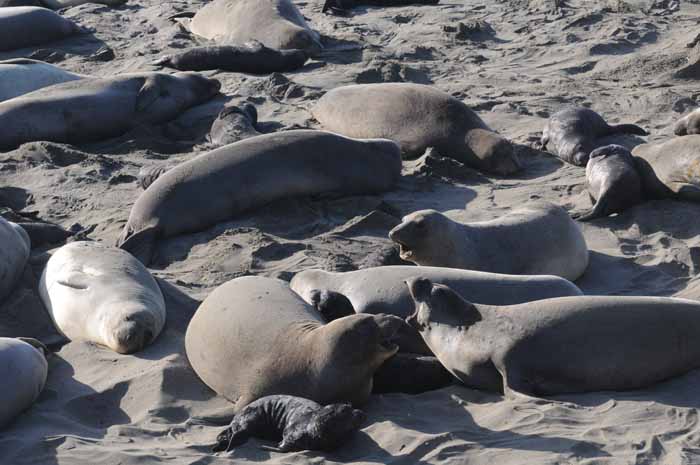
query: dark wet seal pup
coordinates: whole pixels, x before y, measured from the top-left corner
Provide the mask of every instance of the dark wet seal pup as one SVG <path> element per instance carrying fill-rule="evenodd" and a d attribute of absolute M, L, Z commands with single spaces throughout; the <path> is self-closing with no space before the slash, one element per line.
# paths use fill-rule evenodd
<path fill-rule="evenodd" d="M 690 113 L 686 115 L 679 120 L 674 127 L 674 134 L 679 136 L 700 134 L 700 109 L 695 109 Z"/>
<path fill-rule="evenodd" d="M 615 213 L 619 213 L 641 202 L 643 197 L 642 184 L 640 176 L 636 168 L 633 155 L 626 148 L 619 145 L 608 145 L 595 150 L 591 154 L 586 168 L 587 188 L 590 196 L 595 205 L 590 212 L 578 215 L 572 215 L 572 218 L 582 221 L 588 221 Z"/>
<path fill-rule="evenodd" d="M 55 224 L 39 222 L 32 222 L 30 223 L 18 223 L 27 233 L 31 241 L 32 247 L 37 247 L 49 244 L 55 244 L 62 243 L 67 239 L 75 234 L 75 232 L 67 230 Z"/>
<path fill-rule="evenodd" d="M 244 139 L 250 138 L 261 134 L 256 128 L 258 117 L 256 108 L 251 103 L 246 103 L 240 106 L 234 105 L 227 106 L 223 108 L 212 125 L 209 135 L 209 140 L 216 145 L 222 146 L 234 143 Z"/>
<path fill-rule="evenodd" d="M 243 444 L 250 438 L 257 438 L 276 441 L 281 439 L 278 445 L 279 452 L 287 452 L 307 450 L 331 451 L 337 448 L 359 429 L 366 419 L 366 415 L 360 410 L 354 409 L 351 405 L 338 403 L 325 406 L 304 398 L 286 395 L 274 395 L 261 398 L 248 405 L 236 414 L 228 428 L 218 435 L 217 444 L 213 447 L 212 452 L 228 451 Z"/>
<path fill-rule="evenodd" d="M 599 114 L 592 110 L 584 107 L 571 107 L 562 110 L 551 116 L 544 129 L 541 141 L 542 149 L 547 149 L 565 162 L 579 166 L 585 166 L 591 153 L 600 143 L 599 139 L 610 135 L 628 133 L 642 136 L 649 135 L 646 131 L 637 125 L 629 124 L 609 125 Z"/>
<path fill-rule="evenodd" d="M 440 0 L 326 0 L 323 7 L 322 12 L 325 13 L 329 11 L 342 13 L 346 10 L 348 10 L 357 6 L 384 6 L 388 7 L 414 5 L 434 5 L 438 4 Z"/>
<path fill-rule="evenodd" d="M 308 59 L 308 54 L 302 50 L 276 50 L 265 46 L 257 41 L 251 41 L 243 45 L 212 46 L 195 47 L 181 53 L 166 55 L 154 63 L 154 65 L 166 66 L 183 71 L 221 70 L 231 72 L 258 74 L 268 74 L 276 72 L 286 72 L 295 70 L 303 66 Z"/>

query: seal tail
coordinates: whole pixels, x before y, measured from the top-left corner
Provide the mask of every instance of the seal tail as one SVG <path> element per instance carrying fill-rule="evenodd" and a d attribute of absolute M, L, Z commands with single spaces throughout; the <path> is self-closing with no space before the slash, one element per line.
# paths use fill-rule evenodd
<path fill-rule="evenodd" d="M 146 266 L 148 266 L 152 260 L 153 250 L 158 230 L 156 227 L 149 227 L 132 233 L 127 230 L 128 224 L 116 246 L 130 253 Z"/>
<path fill-rule="evenodd" d="M 634 124 L 620 124 L 618 125 L 614 125 L 610 126 L 611 133 L 626 133 L 638 135 L 646 136 L 650 134 L 645 130 L 639 126 Z"/>

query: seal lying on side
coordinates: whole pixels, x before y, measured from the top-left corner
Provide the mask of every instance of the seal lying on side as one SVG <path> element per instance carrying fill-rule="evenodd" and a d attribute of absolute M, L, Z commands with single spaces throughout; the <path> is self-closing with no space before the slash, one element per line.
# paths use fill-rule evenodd
<path fill-rule="evenodd" d="M 565 297 L 503 307 L 476 305 L 466 301 L 451 289 L 421 277 L 408 281 L 416 311 L 407 321 L 416 327 L 442 364 L 466 385 L 474 388 L 539 396 L 609 390 L 625 390 L 641 388 L 700 367 L 700 304 L 689 300 L 653 297 L 615 297 L 601 296 Z"/>
<path fill-rule="evenodd" d="M 303 66 L 308 59 L 306 52 L 302 50 L 275 50 L 267 47 L 257 41 L 252 41 L 239 46 L 208 46 L 191 48 L 184 52 L 164 56 L 153 64 L 167 66 L 183 71 L 222 70 L 232 72 L 256 74 L 268 74 L 276 72 L 286 72 L 295 70 Z"/>
<path fill-rule="evenodd" d="M 219 434 L 212 452 L 229 451 L 253 437 L 271 440 L 281 440 L 278 446 L 279 452 L 287 452 L 307 450 L 316 450 L 331 451 L 340 446 L 351 434 L 357 430 L 366 419 L 364 412 L 354 409 L 348 404 L 334 404 L 322 406 L 315 402 L 304 398 L 285 395 L 274 395 L 259 399 L 242 409 L 233 419 L 229 427 Z"/>
<path fill-rule="evenodd" d="M 635 158 L 635 163 L 642 180 L 643 188 L 646 194 L 652 198 L 661 199 L 667 198 L 691 201 L 700 201 L 700 135 L 691 135 L 683 137 L 674 138 L 666 142 L 658 144 L 645 144 L 635 147 L 632 153 Z"/>
<path fill-rule="evenodd" d="M 601 138 L 614 134 L 628 133 L 644 136 L 648 134 L 645 130 L 634 124 L 609 125 L 599 114 L 592 110 L 584 107 L 570 107 L 562 110 L 551 116 L 544 129 L 541 141 L 542 149 L 548 148 L 549 151 L 564 161 L 579 166 L 586 166 L 590 153 L 602 143 Z"/>
<path fill-rule="evenodd" d="M 308 270 L 295 274 L 289 286 L 307 302 L 324 310 L 324 315 L 333 314 L 335 319 L 352 313 L 393 314 L 404 319 L 411 314 L 414 304 L 404 282 L 408 279 L 420 275 L 449 286 L 471 301 L 492 305 L 508 305 L 556 297 L 582 295 L 581 291 L 571 282 L 555 276 L 520 276 L 424 266 L 383 266 L 342 273 L 328 272 L 321 270 Z M 431 353 L 418 333 L 407 324 L 400 328 L 396 342 L 403 352 L 426 354 Z"/>
<path fill-rule="evenodd" d="M 0 216 L 0 302 L 4 300 L 14 289 L 17 283 L 22 276 L 29 257 L 31 246 L 28 234 L 18 225 L 8 221 Z"/>
<path fill-rule="evenodd" d="M 358 407 L 368 399 L 372 388 L 372 377 L 379 366 L 398 351 L 398 347 L 389 342 L 402 320 L 394 316 L 355 315 L 339 319 L 325 325 L 319 315 L 293 292 L 284 281 L 268 278 L 249 276 L 232 280 L 216 288 L 198 308 L 188 327 L 185 340 L 186 353 L 191 365 L 201 380 L 216 392 L 233 402 L 237 411 L 259 398 L 279 394 L 293 395 L 310 399 L 323 405 L 339 402 L 349 402 Z"/>
<path fill-rule="evenodd" d="M 143 192 L 133 207 L 118 244 L 147 265 L 150 261 L 157 238 L 201 231 L 243 212 L 257 208 L 278 199 L 293 196 L 327 193 L 368 194 L 385 191 L 391 188 L 400 176 L 401 164 L 399 149 L 394 142 L 386 140 L 356 140 L 321 131 L 307 130 L 294 130 L 254 137 L 209 152 L 168 170 Z"/>
<path fill-rule="evenodd" d="M 496 273 L 528 275 L 556 275 L 572 281 L 580 277 L 588 267 L 588 249 L 582 232 L 564 209 L 549 202 L 535 201 L 494 220 L 464 224 L 453 221 L 446 216 L 434 210 L 418 211 L 404 217 L 401 223 L 389 232 L 389 237 L 400 246 L 400 258 L 420 265 L 448 267 Z"/>
<path fill-rule="evenodd" d="M 223 108 L 212 125 L 209 138 L 212 143 L 222 146 L 237 142 L 241 140 L 256 136 L 261 134 L 256 127 L 258 116 L 256 108 L 251 103 L 245 103 L 241 106 L 229 105 Z"/>
<path fill-rule="evenodd" d="M 58 84 L 0 103 L 0 127 L 5 128 L 0 135 L 0 150 L 11 150 L 26 142 L 45 140 L 57 142 L 76 143 L 95 141 L 120 135 L 141 124 L 158 124 L 172 119 L 189 108 L 210 99 L 219 92 L 220 83 L 196 73 L 177 73 L 173 75 L 162 73 L 139 73 L 100 79 L 87 79 Z"/>
<path fill-rule="evenodd" d="M 10 338 L 0 337 L 0 393 L 2 393 L 2 401 L 0 405 L 0 428 L 5 427 L 21 413 L 27 409 L 36 401 L 44 387 L 48 372 L 48 364 L 46 358 L 48 351 L 45 346 L 35 339 L 23 338 Z"/>
<path fill-rule="evenodd" d="M 572 218 L 582 221 L 589 221 L 593 219 L 607 216 L 613 213 L 619 213 L 641 202 L 643 198 L 641 180 L 636 168 L 633 156 L 626 148 L 618 145 L 608 145 L 595 150 L 591 153 L 586 169 L 586 184 L 591 199 L 595 204 L 591 211 L 582 215 L 572 215 Z"/>
<path fill-rule="evenodd" d="M 266 46 L 276 50 L 302 50 L 312 55 L 322 50 L 319 34 L 311 29 L 298 9 L 291 0 L 213 0 L 198 11 L 187 25 L 192 33 L 223 45 L 241 45 L 252 40 L 257 40 Z"/>
<path fill-rule="evenodd" d="M 27 6 L 29 7 L 14 7 L 0 8 L 0 51 L 5 51 L 18 49 L 46 43 L 62 39 L 82 31 L 75 23 L 46 8 Z"/>
<path fill-rule="evenodd" d="M 480 117 L 460 101 L 441 91 L 426 85 L 403 83 L 384 83 L 353 85 L 336 88 L 325 94 L 318 102 L 312 111 L 315 118 L 328 130 L 351 137 L 362 138 L 387 138 L 398 142 L 405 156 L 416 157 L 423 154 L 427 148 L 433 147 L 443 156 L 453 158 L 471 167 L 488 172 L 505 175 L 519 171 L 521 166 L 510 142 L 489 128 Z"/>
<path fill-rule="evenodd" d="M 11 60 L 0 61 L 0 101 L 8 100 L 54 84 L 82 79 L 87 76 L 72 73 L 50 64 L 39 61 L 28 59 L 13 59 Z"/>
<path fill-rule="evenodd" d="M 674 134 L 680 136 L 691 135 L 695 135 L 700 134 L 700 109 L 696 109 L 691 112 L 683 117 L 675 124 L 674 129 Z"/>
<path fill-rule="evenodd" d="M 325 13 L 330 10 L 348 10 L 358 6 L 386 6 L 390 7 L 412 5 L 434 5 L 438 4 L 440 0 L 326 0 L 321 12 Z"/>
<path fill-rule="evenodd" d="M 154 340 L 164 327 L 166 316 L 164 298 L 157 283 L 145 267 L 133 257 L 120 249 L 103 246 L 98 243 L 77 241 L 63 246 L 50 258 L 42 275 L 39 288 L 40 295 L 58 330 L 71 340 L 87 340 L 107 347 L 119 353 L 128 354 L 140 351 Z"/>

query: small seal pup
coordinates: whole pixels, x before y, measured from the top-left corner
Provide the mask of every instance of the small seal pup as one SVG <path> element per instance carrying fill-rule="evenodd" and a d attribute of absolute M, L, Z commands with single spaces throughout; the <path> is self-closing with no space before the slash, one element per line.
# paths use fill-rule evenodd
<path fill-rule="evenodd" d="M 180 53 L 166 55 L 156 61 L 153 65 L 170 67 L 183 71 L 221 70 L 231 72 L 257 74 L 268 74 L 276 72 L 287 72 L 295 70 L 303 66 L 309 58 L 304 50 L 274 50 L 257 41 L 251 41 L 243 45 L 213 46 L 195 47 Z"/>
<path fill-rule="evenodd" d="M 307 450 L 332 451 L 341 445 L 353 432 L 357 431 L 366 419 L 366 415 L 360 410 L 354 409 L 348 404 L 334 404 L 323 406 L 309 399 L 286 395 L 274 395 L 261 398 L 248 405 L 235 415 L 230 425 L 217 436 L 217 444 L 213 447 L 212 452 L 228 451 L 243 444 L 252 437 L 277 441 L 281 439 L 278 448 L 278 452 L 289 452 Z"/>
<path fill-rule="evenodd" d="M 298 273 L 291 280 L 290 287 L 307 302 L 323 314 L 326 319 L 331 320 L 356 313 L 379 314 L 392 314 L 404 319 L 412 313 L 413 302 L 404 280 L 420 275 L 449 286 L 471 301 L 491 305 L 507 305 L 557 297 L 583 295 L 579 288 L 565 279 L 554 276 L 530 276 L 508 275 L 456 269 L 425 266 L 418 267 L 397 265 L 376 267 L 347 272 L 328 272 L 321 270 L 305 270 Z M 399 345 L 402 352 L 431 355 L 430 351 L 414 328 L 403 324 L 393 341 Z"/>
<path fill-rule="evenodd" d="M 636 168 L 633 156 L 627 148 L 617 145 L 608 145 L 592 151 L 586 169 L 586 184 L 591 199 L 595 204 L 590 212 L 579 215 L 572 215 L 572 218 L 582 221 L 588 221 L 615 213 L 619 213 L 641 202 L 643 197 L 641 180 Z"/>
<path fill-rule="evenodd" d="M 186 353 L 192 367 L 201 380 L 213 390 L 234 403 L 237 412 L 255 400 L 271 395 L 286 394 L 310 399 L 323 405 L 339 402 L 350 402 L 357 407 L 367 401 L 372 389 L 372 378 L 377 368 L 398 351 L 398 346 L 389 342 L 403 320 L 394 316 L 353 315 L 325 324 L 321 317 L 292 291 L 285 281 L 255 276 L 248 276 L 234 279 L 216 288 L 198 308 L 187 329 L 185 340 Z"/>
<path fill-rule="evenodd" d="M 31 246 L 30 238 L 25 230 L 17 224 L 6 220 L 0 216 L 0 303 L 14 290 L 16 285 L 22 276 L 29 257 Z"/>
<path fill-rule="evenodd" d="M 51 256 L 43 272 L 39 286 L 39 293 L 58 330 L 70 340 L 87 340 L 107 347 L 121 354 L 131 354 L 139 351 L 155 340 L 163 328 L 166 320 L 166 310 L 163 296 L 157 283 L 145 267 L 137 260 L 125 251 L 94 242 L 76 241 L 61 247 Z"/>
<path fill-rule="evenodd" d="M 161 176 L 140 195 L 133 207 L 117 245 L 133 254 L 145 264 L 150 263 L 155 243 L 158 238 L 200 231 L 281 198 L 330 192 L 338 194 L 373 194 L 391 189 L 400 176 L 401 162 L 398 145 L 388 140 L 357 140 L 322 131 L 308 130 L 291 130 L 249 138 L 196 157 L 169 170 Z"/>
<path fill-rule="evenodd" d="M 488 127 L 484 121 L 461 101 L 431 86 L 407 83 L 355 84 L 336 88 L 326 93 L 313 108 L 312 115 L 328 130 L 354 138 L 387 138 L 397 142 L 405 156 L 412 158 L 422 155 L 429 147 L 433 147 L 441 156 L 453 158 L 473 168 L 487 172 L 502 175 L 512 174 L 520 170 L 521 165 L 511 143 Z"/>
<path fill-rule="evenodd" d="M 24 143 L 39 140 L 70 143 L 91 142 L 118 136 L 140 125 L 164 123 L 176 117 L 189 108 L 212 98 L 219 92 L 220 83 L 197 73 L 186 72 L 171 75 L 163 73 L 139 73 L 119 75 L 109 78 L 94 78 L 57 84 L 0 103 L 0 127 L 5 128 L 0 135 L 0 150 L 11 150 Z"/>
<path fill-rule="evenodd" d="M 565 162 L 579 166 L 586 166 L 590 152 L 602 144 L 600 139 L 609 135 L 626 133 L 644 136 L 648 134 L 645 130 L 634 124 L 609 125 L 599 114 L 589 108 L 581 107 L 568 107 L 552 115 L 545 126 L 541 140 L 541 145 L 543 150 L 547 149 Z"/>
<path fill-rule="evenodd" d="M 0 429 L 6 426 L 20 414 L 31 406 L 39 396 L 46 382 L 48 371 L 48 364 L 46 358 L 49 352 L 47 348 L 37 340 L 28 338 L 12 338 L 0 337 L 0 393 L 2 393 L 2 401 L 0 405 Z"/>
<path fill-rule="evenodd" d="M 496 273 L 526 275 L 554 275 L 573 281 L 579 278 L 588 266 L 588 250 L 583 234 L 577 225 L 563 208 L 545 201 L 533 201 L 497 219 L 466 224 L 454 222 L 446 216 L 434 210 L 422 210 L 405 216 L 400 224 L 390 231 L 389 238 L 399 245 L 401 259 L 423 266 L 438 266 Z"/>
<path fill-rule="evenodd" d="M 674 129 L 674 134 L 680 136 L 691 135 L 695 135 L 700 134 L 700 108 L 699 108 L 692 111 L 688 114 L 683 117 L 675 124 Z"/>
<path fill-rule="evenodd" d="M 700 307 L 698 302 L 682 299 L 654 297 L 619 297 L 599 296 L 565 297 L 509 306 L 497 307 L 472 304 L 446 286 L 435 284 L 424 278 L 415 278 L 407 282 L 415 303 L 415 312 L 407 321 L 419 330 L 425 341 L 445 367 L 466 385 L 478 389 L 539 396 L 596 391 L 638 389 L 685 373 L 700 366 Z"/>
<path fill-rule="evenodd" d="M 59 40 L 83 31 L 75 23 L 46 8 L 29 6 L 12 7 L 0 8 L 0 51 L 6 51 L 29 47 Z"/>
<path fill-rule="evenodd" d="M 214 144 L 222 146 L 234 143 L 244 139 L 256 136 L 261 135 L 256 126 L 258 119 L 256 107 L 249 103 L 245 103 L 239 106 L 237 105 L 228 105 L 223 108 L 212 125 L 209 135 L 209 140 Z"/>
<path fill-rule="evenodd" d="M 51 64 L 35 60 L 22 58 L 0 61 L 0 101 L 8 100 L 54 84 L 82 79 L 88 76 L 85 76 L 69 72 Z"/>
<path fill-rule="evenodd" d="M 635 158 L 635 164 L 642 180 L 643 189 L 649 197 L 657 199 L 672 199 L 692 201 L 696 202 L 700 201 L 700 135 L 690 135 L 682 137 L 673 138 L 665 142 L 657 144 L 645 144 L 635 147 L 632 153 Z"/>

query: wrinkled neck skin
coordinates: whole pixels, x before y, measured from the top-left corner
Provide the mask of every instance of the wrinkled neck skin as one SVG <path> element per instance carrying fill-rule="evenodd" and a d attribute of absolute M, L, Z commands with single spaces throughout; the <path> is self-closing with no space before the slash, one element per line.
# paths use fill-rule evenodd
<path fill-rule="evenodd" d="M 473 270 L 480 270 L 480 257 L 478 239 L 477 241 L 478 231 L 471 226 L 450 221 L 446 235 L 436 245 L 436 250 L 440 254 L 440 259 L 435 261 L 435 266 Z"/>

